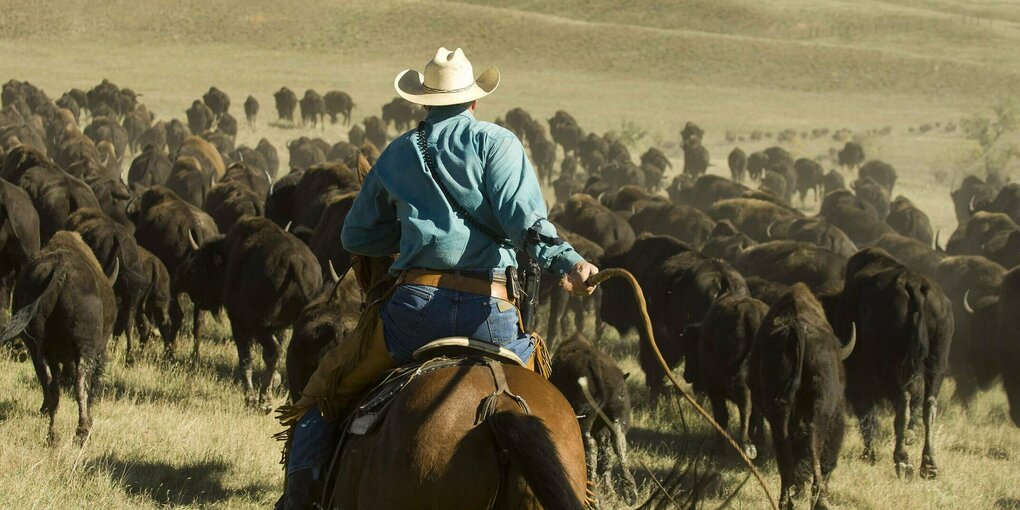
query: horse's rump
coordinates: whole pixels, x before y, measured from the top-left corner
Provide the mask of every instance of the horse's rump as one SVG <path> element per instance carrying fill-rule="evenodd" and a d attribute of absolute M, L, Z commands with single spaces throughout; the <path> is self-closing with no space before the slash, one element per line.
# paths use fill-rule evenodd
<path fill-rule="evenodd" d="M 542 508 L 535 496 L 545 499 L 547 508 L 583 508 L 586 479 L 583 447 L 578 422 L 565 398 L 544 378 L 521 366 L 501 365 L 509 390 L 526 400 L 530 415 L 507 394 L 495 398 L 491 416 L 476 424 L 482 402 L 496 391 L 493 372 L 485 363 L 436 369 L 412 379 L 389 405 L 383 420 L 364 436 L 347 435 L 333 471 L 332 506 L 346 509 L 367 508 L 523 508 Z M 536 481 L 534 491 L 525 479 Z"/>

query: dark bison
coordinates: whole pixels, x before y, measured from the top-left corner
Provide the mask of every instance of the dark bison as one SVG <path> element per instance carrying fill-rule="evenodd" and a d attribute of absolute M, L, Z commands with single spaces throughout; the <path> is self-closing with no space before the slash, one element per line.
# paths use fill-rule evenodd
<path fill-rule="evenodd" d="M 965 221 L 960 223 L 947 242 L 945 249 L 950 255 L 980 255 L 987 243 L 999 236 L 1020 230 L 1019 226 L 1006 214 L 982 211 L 978 211 Z"/>
<path fill-rule="evenodd" d="M 40 248 L 41 244 L 40 235 L 40 220 L 29 196 L 23 189 L 5 180 L 0 179 L 0 278 L 20 270 Z"/>
<path fill-rule="evenodd" d="M 927 246 L 932 246 L 933 240 L 933 231 L 928 216 L 904 196 L 898 196 L 890 205 L 889 214 L 884 221 L 901 235 L 915 239 Z"/>
<path fill-rule="evenodd" d="M 685 379 L 710 397 L 714 419 L 724 428 L 728 426 L 729 418 L 728 402 L 733 402 L 738 409 L 740 434 L 739 439 L 746 455 L 753 460 L 757 455 L 757 449 L 751 440 L 752 422 L 752 402 L 751 387 L 754 382 L 749 380 L 750 359 L 756 333 L 769 308 L 765 303 L 749 296 L 723 294 L 709 308 L 700 324 L 689 326 L 684 334 L 697 340 L 697 348 L 688 353 L 688 363 L 685 367 Z"/>
<path fill-rule="evenodd" d="M 748 155 L 747 168 L 749 176 L 752 180 L 760 179 L 762 175 L 769 163 L 767 154 L 763 151 L 759 151 Z"/>
<path fill-rule="evenodd" d="M 799 158 L 794 163 L 794 167 L 797 177 L 796 184 L 801 203 L 804 203 L 808 190 L 812 191 L 816 202 L 820 201 L 820 192 L 824 182 L 824 168 L 817 162 L 807 158 Z"/>
<path fill-rule="evenodd" d="M 564 342 L 556 353 L 549 381 L 566 397 L 578 418 L 585 444 L 585 453 L 589 480 L 601 480 L 606 487 L 612 487 L 612 470 L 609 457 L 610 444 L 617 457 L 623 477 L 623 495 L 628 504 L 633 504 L 638 496 L 636 483 L 630 470 L 626 440 L 625 436 L 629 427 L 631 415 L 630 400 L 626 387 L 627 374 L 623 373 L 614 360 L 594 347 L 579 331 Z M 594 410 L 583 392 L 582 383 L 586 387 L 599 408 Z M 600 416 L 600 410 L 612 423 L 608 425 Z"/>
<path fill-rule="evenodd" d="M 131 163 L 128 173 L 128 186 L 133 190 L 137 191 L 153 185 L 164 185 L 172 170 L 173 164 L 165 154 L 152 144 L 145 146 L 141 153 Z"/>
<path fill-rule="evenodd" d="M 737 147 L 730 152 L 728 156 L 728 164 L 731 174 L 732 180 L 737 181 L 743 181 L 747 172 L 748 158 L 744 151 Z"/>
<path fill-rule="evenodd" d="M 275 180 L 279 174 L 279 157 L 276 148 L 265 138 L 261 138 L 255 149 L 257 151 L 263 156 L 267 164 L 267 169 L 270 175 Z"/>
<path fill-rule="evenodd" d="M 576 194 L 570 198 L 566 204 L 564 212 L 555 219 L 569 230 L 594 242 L 605 249 L 615 246 L 627 247 L 634 242 L 635 236 L 634 230 L 627 221 L 604 206 L 588 194 Z"/>
<path fill-rule="evenodd" d="M 978 177 L 973 175 L 967 175 L 961 183 L 959 188 L 951 192 L 951 197 L 953 201 L 957 220 L 960 224 L 968 219 L 978 210 L 986 208 L 996 196 L 996 192 L 995 188 Z"/>
<path fill-rule="evenodd" d="M 851 170 L 858 168 L 865 161 L 865 154 L 863 148 L 857 142 L 846 142 L 843 148 L 838 152 L 838 160 L 841 167 Z"/>
<path fill-rule="evenodd" d="M 816 217 L 799 218 L 782 220 L 772 225 L 767 231 L 770 240 L 783 240 L 807 242 L 844 256 L 848 257 L 857 251 L 857 247 L 842 230 L 830 224 L 822 218 Z"/>
<path fill-rule="evenodd" d="M 183 200 L 166 187 L 154 186 L 144 191 L 128 209 L 128 213 L 136 225 L 135 236 L 139 246 L 148 250 L 158 257 L 166 267 L 171 279 L 173 298 L 170 305 L 171 326 L 169 335 L 163 338 L 167 356 L 173 356 L 183 321 L 183 310 L 179 299 L 183 291 L 177 278 L 179 268 L 186 257 L 208 239 L 215 237 L 219 233 L 212 218 L 200 209 Z M 200 310 L 196 305 L 193 315 L 193 332 L 195 339 L 193 356 L 198 357 L 201 322 Z"/>
<path fill-rule="evenodd" d="M 841 289 L 847 262 L 846 257 L 812 244 L 794 241 L 772 241 L 750 247 L 741 251 L 734 265 L 743 274 L 749 276 L 758 276 L 775 282 L 791 285 L 800 282 L 804 283 L 815 292 L 833 292 Z"/>
<path fill-rule="evenodd" d="M 331 124 L 336 124 L 338 121 L 337 115 L 343 115 L 343 126 L 350 125 L 352 111 L 355 105 L 350 95 L 344 92 L 334 90 L 326 93 L 324 98 L 326 113 L 330 116 Z"/>
<path fill-rule="evenodd" d="M 285 329 L 292 327 L 302 309 L 319 293 L 322 283 L 320 267 L 308 247 L 268 219 L 256 217 L 246 217 L 239 220 L 224 237 L 211 240 L 189 255 L 182 265 L 177 278 L 194 299 L 211 304 L 215 308 L 224 307 L 231 322 L 232 335 L 239 354 L 240 373 L 246 400 L 249 405 L 261 404 L 268 409 L 270 391 L 278 375 L 275 369 L 282 351 L 282 334 Z M 256 342 L 261 346 L 265 370 L 257 397 L 253 381 L 252 345 Z"/>
<path fill-rule="evenodd" d="M 116 299 L 116 318 L 113 331 L 114 335 L 124 335 L 126 339 L 125 357 L 128 364 L 134 363 L 133 348 L 135 317 L 145 285 L 144 270 L 139 257 L 139 248 L 131 230 L 118 223 L 98 209 L 83 208 L 72 214 L 68 222 L 68 228 L 78 233 L 83 241 L 87 244 L 106 274 L 118 273 L 113 282 L 113 288 Z"/>
<path fill-rule="evenodd" d="M 831 170 L 823 176 L 822 189 L 823 187 L 823 195 L 827 195 L 832 192 L 839 190 L 846 190 L 846 184 L 842 174 L 835 170 Z"/>
<path fill-rule="evenodd" d="M 770 425 L 777 462 L 781 477 L 780 508 L 793 510 L 792 499 L 799 491 L 802 484 L 811 481 L 811 508 L 827 508 L 826 492 L 828 480 L 837 463 L 845 432 L 844 395 L 846 376 L 843 362 L 855 348 L 853 334 L 845 346 L 840 342 L 827 321 L 821 305 L 804 284 L 797 284 L 771 307 L 756 336 L 753 355 L 755 400 Z"/>
<path fill-rule="evenodd" d="M 57 231 L 66 229 L 67 221 L 71 213 L 81 208 L 92 207 L 99 209 L 100 205 L 95 195 L 85 182 L 75 178 L 50 163 L 29 168 L 15 181 L 26 191 L 39 215 L 39 224 L 40 240 L 44 245 Z"/>
<path fill-rule="evenodd" d="M 139 303 L 139 308 L 135 315 L 139 336 L 139 344 L 144 347 L 152 338 L 154 329 L 159 331 L 162 338 L 169 338 L 171 334 L 170 306 L 172 297 L 170 277 L 165 265 L 151 252 L 139 246 L 138 255 L 142 268 L 142 277 L 143 285 Z"/>
<path fill-rule="evenodd" d="M 229 113 L 230 104 L 231 102 L 228 95 L 217 87 L 213 86 L 201 97 L 205 105 L 209 107 L 216 119 L 218 119 Z"/>
<path fill-rule="evenodd" d="M 880 160 L 871 160 L 860 167 L 859 174 L 860 178 L 869 178 L 887 190 L 890 195 L 892 193 L 897 177 L 896 170 L 890 165 Z"/>
<path fill-rule="evenodd" d="M 987 349 L 987 338 L 976 338 L 971 335 L 975 328 L 972 323 L 973 319 L 966 311 L 968 297 L 971 303 L 977 303 L 984 299 L 997 296 L 1007 271 L 999 265 L 980 256 L 963 255 L 946 257 L 937 264 L 931 275 L 939 284 L 953 305 L 953 312 L 956 322 L 949 358 L 949 373 L 956 380 L 955 395 L 966 404 L 970 403 L 977 392 L 979 384 L 979 373 L 984 367 L 974 365 L 973 353 L 974 349 Z"/>
<path fill-rule="evenodd" d="M 725 262 L 705 256 L 680 241 L 667 236 L 653 236 L 644 234 L 627 250 L 607 249 L 602 262 L 607 267 L 622 267 L 634 273 L 649 300 L 649 313 L 658 343 L 668 364 L 675 367 L 695 345 L 691 339 L 686 339 L 683 334 L 686 326 L 700 322 L 714 300 L 726 292 L 742 295 L 748 295 L 746 284 L 740 274 Z M 631 296 L 622 284 L 610 281 L 605 287 L 600 316 L 621 333 L 642 323 Z M 653 400 L 664 393 L 663 370 L 644 337 L 646 333 L 638 327 L 642 339 L 639 356 L 639 363 L 646 376 L 646 382 Z"/>
<path fill-rule="evenodd" d="M 756 241 L 760 242 L 769 241 L 768 227 L 775 223 L 787 219 L 791 219 L 801 216 L 797 211 L 774 203 L 758 199 L 738 198 L 722 200 L 715 203 L 706 211 L 716 222 L 727 220 L 731 222 L 737 229 Z"/>
<path fill-rule="evenodd" d="M 280 121 L 286 120 L 292 123 L 294 122 L 294 112 L 298 105 L 298 99 L 296 94 L 290 89 L 283 86 L 280 90 L 274 93 L 275 104 L 278 115 Z"/>
<path fill-rule="evenodd" d="M 700 247 L 706 242 L 715 226 L 715 222 L 705 213 L 691 206 L 677 205 L 666 202 L 646 205 L 639 211 L 630 216 L 628 221 L 636 234 L 647 233 L 672 236 L 695 247 Z"/>
<path fill-rule="evenodd" d="M 244 105 L 246 120 L 249 127 L 253 129 L 256 123 L 260 107 L 258 100 L 250 94 L 246 99 Z"/>
<path fill-rule="evenodd" d="M 709 151 L 703 146 L 699 144 L 691 146 L 685 146 L 683 150 L 684 152 L 684 164 L 683 173 L 696 177 L 705 173 L 710 165 L 710 156 Z"/>
<path fill-rule="evenodd" d="M 164 185 L 182 199 L 192 205 L 201 208 L 203 205 L 210 186 L 210 182 L 203 173 L 200 162 L 196 158 L 186 156 L 177 158 Z"/>
<path fill-rule="evenodd" d="M 213 126 L 214 118 L 214 114 L 211 109 L 200 100 L 195 100 L 186 112 L 189 130 L 193 133 L 198 134 L 202 133 L 209 129 Z"/>
<path fill-rule="evenodd" d="M 7 340 L 20 335 L 30 354 L 43 392 L 43 405 L 41 411 L 49 414 L 49 442 L 59 442 L 59 435 L 55 428 L 56 414 L 59 408 L 61 376 L 66 371 L 73 372 L 75 395 L 80 410 L 75 438 L 80 444 L 89 436 L 93 422 L 90 409 L 106 363 L 106 350 L 112 334 L 116 309 L 115 299 L 111 282 L 117 276 L 107 277 L 89 248 L 76 233 L 61 231 L 52 237 L 45 247 L 34 255 L 19 274 L 13 293 L 13 310 L 17 310 L 0 338 Z"/>
<path fill-rule="evenodd" d="M 939 262 L 945 258 L 945 253 L 937 250 L 914 239 L 895 233 L 887 233 L 874 240 L 869 246 L 883 249 L 901 263 L 915 270 L 933 277 Z"/>
<path fill-rule="evenodd" d="M 877 425 L 876 405 L 883 401 L 892 402 L 895 412 L 895 445 L 893 461 L 899 477 L 912 477 L 913 468 L 906 450 L 908 423 L 914 423 L 922 407 L 925 433 L 920 475 L 925 478 L 937 477 L 937 469 L 932 441 L 938 394 L 947 368 L 954 323 L 952 304 L 935 281 L 901 264 L 878 248 L 866 248 L 850 258 L 847 264 L 846 282 L 836 322 L 838 332 L 848 331 L 851 322 L 857 325 L 858 337 L 856 351 L 847 361 L 847 397 L 859 420 L 864 443 L 862 457 L 874 464 L 876 457 L 873 441 Z"/>
<path fill-rule="evenodd" d="M 316 126 L 325 127 L 324 121 L 325 121 L 326 108 L 324 98 L 319 94 L 309 88 L 299 102 L 302 124 L 306 124 L 311 123 L 313 127 Z"/>
<path fill-rule="evenodd" d="M 841 190 L 826 194 L 818 215 L 823 217 L 830 223 L 846 233 L 857 246 L 862 246 L 870 243 L 882 235 L 895 232 L 891 227 L 879 219 L 878 215 L 873 206 L 857 198 L 848 190 Z"/>

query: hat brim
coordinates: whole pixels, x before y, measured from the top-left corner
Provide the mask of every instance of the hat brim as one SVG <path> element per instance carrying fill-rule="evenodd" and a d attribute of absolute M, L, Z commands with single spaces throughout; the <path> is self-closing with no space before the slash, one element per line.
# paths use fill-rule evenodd
<path fill-rule="evenodd" d="M 453 92 L 439 92 L 426 89 L 423 84 L 424 76 L 420 73 L 410 69 L 403 71 L 397 75 L 394 81 L 394 86 L 398 95 L 410 102 L 425 106 L 442 106 L 468 103 L 487 96 L 497 88 L 500 80 L 500 72 L 494 68 L 490 68 L 477 77 L 473 85 L 466 89 Z"/>

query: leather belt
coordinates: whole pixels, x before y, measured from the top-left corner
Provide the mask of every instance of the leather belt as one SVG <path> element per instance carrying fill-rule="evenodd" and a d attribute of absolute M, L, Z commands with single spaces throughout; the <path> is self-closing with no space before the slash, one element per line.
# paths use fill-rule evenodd
<path fill-rule="evenodd" d="M 401 283 L 406 284 L 423 285 L 470 293 L 480 295 L 487 295 L 509 301 L 505 283 L 492 281 L 450 272 L 440 272 L 433 270 L 412 269 L 404 272 Z"/>

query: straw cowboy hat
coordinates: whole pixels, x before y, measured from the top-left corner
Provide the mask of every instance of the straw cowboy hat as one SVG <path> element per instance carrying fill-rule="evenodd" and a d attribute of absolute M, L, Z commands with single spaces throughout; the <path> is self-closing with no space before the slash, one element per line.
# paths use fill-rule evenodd
<path fill-rule="evenodd" d="M 433 58 L 425 67 L 423 74 L 411 69 L 403 71 L 397 75 L 394 81 L 395 89 L 400 96 L 413 103 L 426 106 L 441 106 L 468 103 L 486 96 L 497 88 L 500 78 L 500 72 L 495 68 L 490 68 L 475 79 L 472 66 L 460 48 L 451 51 L 441 47 Z"/>

